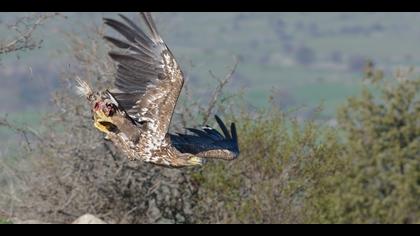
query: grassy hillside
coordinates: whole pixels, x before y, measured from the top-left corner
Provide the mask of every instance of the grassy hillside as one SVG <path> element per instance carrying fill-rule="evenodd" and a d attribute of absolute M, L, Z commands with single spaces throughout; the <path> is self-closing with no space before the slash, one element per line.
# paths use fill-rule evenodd
<path fill-rule="evenodd" d="M 361 62 L 366 58 L 371 58 L 389 73 L 395 67 L 402 64 L 415 66 L 420 60 L 420 48 L 417 43 L 420 36 L 420 28 L 417 23 L 420 19 L 419 14 L 413 13 L 155 13 L 155 17 L 161 33 L 176 55 L 191 83 L 196 87 L 197 96 L 205 96 L 206 86 L 214 83 L 208 71 L 212 71 L 221 76 L 233 62 L 233 56 L 239 56 L 240 62 L 231 91 L 244 90 L 246 100 L 254 106 L 262 107 L 273 89 L 278 91 L 276 100 L 287 106 L 314 106 L 323 101 L 326 106 L 325 116 L 332 116 L 337 104 L 342 103 L 347 96 L 356 94 L 360 90 Z M 20 111 L 33 105 L 38 106 L 48 100 L 44 90 L 51 91 L 58 86 L 56 79 L 61 71 L 73 66 L 67 55 L 68 46 L 63 32 L 72 32 L 83 35 L 85 31 L 101 25 L 101 17 L 115 17 L 117 13 L 63 13 L 66 18 L 58 18 L 38 32 L 38 38 L 44 40 L 42 49 L 19 54 L 21 59 L 17 61 L 15 55 L 3 56 L 0 74 L 1 78 L 8 86 L 0 88 L 0 112 Z M 0 35 L 10 35 L 10 30 L 5 25 L 24 13 L 1 13 L 0 19 L 3 23 L 0 28 Z M 18 95 L 13 100 L 9 99 L 13 93 Z M 135 13 L 126 13 L 134 17 Z M 37 87 L 36 83 L 44 84 Z"/>

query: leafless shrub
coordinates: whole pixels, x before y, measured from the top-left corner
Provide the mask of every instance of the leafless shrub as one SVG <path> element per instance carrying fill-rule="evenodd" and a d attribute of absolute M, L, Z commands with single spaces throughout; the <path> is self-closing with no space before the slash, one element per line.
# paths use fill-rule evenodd
<path fill-rule="evenodd" d="M 183 127 L 187 127 L 193 125 L 191 122 L 200 122 L 202 126 L 208 124 L 212 117 L 216 113 L 223 114 L 232 112 L 232 103 L 234 97 L 239 96 L 239 93 L 237 93 L 224 97 L 226 87 L 232 80 L 238 64 L 239 63 L 237 57 L 234 57 L 233 65 L 228 68 L 226 75 L 222 79 L 211 71 L 208 72 L 215 83 L 214 89 L 210 92 L 210 96 L 208 100 L 204 101 L 197 99 L 196 94 L 192 92 L 188 81 L 184 84 L 183 93 L 176 109 L 174 120 L 174 129 L 177 131 L 182 131 Z"/>
<path fill-rule="evenodd" d="M 193 210 L 198 189 L 198 184 L 190 175 L 197 169 L 171 170 L 139 162 L 130 162 L 109 143 L 103 139 L 102 135 L 93 128 L 90 111 L 83 98 L 78 97 L 72 88 L 76 75 L 80 76 L 97 88 L 109 87 L 112 83 L 115 67 L 110 58 L 106 56 L 107 46 L 102 39 L 104 27 L 88 28 L 88 40 L 75 34 L 66 34 L 69 44 L 69 51 L 76 63 L 76 68 L 64 70 L 60 79 L 63 87 L 51 96 L 55 106 L 54 111 L 47 114 L 43 120 L 44 132 L 30 145 L 36 145 L 32 150 L 26 149 L 20 152 L 22 165 L 8 166 L 10 175 L 5 188 L 0 191 L 0 209 L 8 212 L 9 216 L 24 219 L 37 219 L 48 222 L 69 222 L 86 213 L 94 214 L 108 222 L 115 223 L 153 223 L 157 222 L 180 223 L 194 223 Z M 228 83 L 235 68 L 236 64 L 228 76 L 219 82 L 208 105 L 197 104 L 191 100 L 177 108 L 184 116 L 183 123 L 197 115 L 192 107 L 199 106 L 200 115 L 207 121 L 214 108 L 224 86 Z M 181 121 L 175 120 L 175 125 Z M 21 131 L 26 135 L 26 131 Z"/>
<path fill-rule="evenodd" d="M 5 40 L 0 40 L 0 55 L 14 52 L 30 50 L 40 48 L 43 41 L 42 39 L 37 39 L 34 35 L 35 31 L 48 20 L 56 16 L 61 15 L 58 13 L 42 13 L 38 14 L 32 14 L 34 15 L 20 17 L 16 22 L 7 26 L 12 32 L 13 38 Z"/>

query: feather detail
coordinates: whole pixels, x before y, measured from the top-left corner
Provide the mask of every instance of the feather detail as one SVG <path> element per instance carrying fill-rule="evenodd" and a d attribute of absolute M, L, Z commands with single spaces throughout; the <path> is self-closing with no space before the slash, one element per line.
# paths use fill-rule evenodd
<path fill-rule="evenodd" d="M 187 128 L 192 134 L 182 134 L 178 133 L 174 134 L 169 134 L 173 146 L 182 153 L 190 153 L 196 156 L 204 158 L 211 158 L 229 160 L 235 160 L 239 155 L 239 149 L 237 137 L 236 127 L 234 123 L 231 124 L 231 130 L 230 133 L 223 121 L 216 114 L 215 118 L 220 128 L 225 136 L 224 136 L 216 130 L 210 127 L 206 126 L 201 129 Z"/>
<path fill-rule="evenodd" d="M 77 76 L 76 79 L 77 84 L 76 87 L 76 91 L 78 95 L 83 96 L 89 99 L 93 94 L 93 92 L 91 88 L 87 83 L 88 82 L 84 81 Z"/>

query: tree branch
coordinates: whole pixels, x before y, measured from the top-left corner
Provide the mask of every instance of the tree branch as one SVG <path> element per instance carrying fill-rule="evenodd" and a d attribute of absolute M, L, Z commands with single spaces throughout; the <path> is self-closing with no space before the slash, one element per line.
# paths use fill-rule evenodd
<path fill-rule="evenodd" d="M 48 19 L 53 17 L 59 15 L 59 13 L 45 13 L 43 14 L 35 15 L 31 16 L 27 16 L 19 18 L 16 23 L 8 26 L 9 29 L 13 29 L 17 34 L 14 38 L 5 42 L 0 42 L 0 55 L 23 50 L 32 50 L 41 46 L 43 40 L 35 40 L 33 35 L 36 29 L 40 26 L 44 24 Z"/>
<path fill-rule="evenodd" d="M 210 70 L 209 72 L 212 77 L 218 81 L 218 85 L 214 91 L 213 92 L 210 100 L 206 110 L 203 114 L 203 124 L 205 125 L 208 121 L 217 102 L 224 88 L 232 79 L 232 77 L 236 70 L 237 66 L 239 62 L 238 58 L 235 55 L 234 59 L 234 63 L 228 74 L 222 79 L 221 79 L 214 75 L 214 73 Z"/>
<path fill-rule="evenodd" d="M 0 118 L 0 126 L 3 126 L 8 128 L 16 132 L 21 134 L 24 138 L 26 145 L 27 143 L 28 148 L 30 151 L 32 150 L 29 139 L 29 135 L 31 135 L 35 137 L 39 140 L 42 141 L 42 138 L 33 130 L 27 127 L 25 128 L 19 127 L 15 125 L 10 123 L 6 118 L 2 118 L 1 120 Z"/>

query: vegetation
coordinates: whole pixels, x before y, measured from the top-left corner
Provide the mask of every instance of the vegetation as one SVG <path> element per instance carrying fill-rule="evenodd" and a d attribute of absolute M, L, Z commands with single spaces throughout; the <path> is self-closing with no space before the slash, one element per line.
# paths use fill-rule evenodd
<path fill-rule="evenodd" d="M 398 71 L 393 78 L 384 78 L 385 71 L 377 70 L 371 62 L 360 68 L 360 57 L 352 68 L 363 69 L 365 73 L 364 86 L 360 95 L 350 97 L 339 107 L 335 120 L 327 122 L 323 119 L 324 108 L 291 110 L 295 105 L 283 110 L 278 107 L 276 90 L 262 108 L 251 108 L 241 94 L 228 93 L 229 83 L 234 82 L 238 62 L 239 68 L 243 59 L 239 58 L 228 71 L 226 76 L 220 78 L 212 72 L 208 75 L 215 83 L 207 97 L 197 100 L 187 82 L 173 121 L 173 131 L 181 131 L 180 127 L 207 123 L 214 124 L 210 116 L 216 113 L 237 123 L 241 153 L 240 158 L 232 162 L 212 161 L 199 168 L 175 170 L 165 169 L 144 163 L 130 162 L 109 143 L 93 128 L 87 104 L 70 89 L 76 74 L 86 79 L 96 87 L 105 87 L 112 81 L 115 70 L 105 52 L 108 46 L 99 42 L 104 32 L 102 26 L 90 29 L 86 38 L 73 33 L 67 35 L 68 51 L 77 65 L 75 70 L 65 70 L 60 77 L 60 87 L 52 96 L 53 108 L 41 118 L 36 130 L 9 122 L 10 118 L 0 120 L 1 125 L 22 135 L 19 150 L 2 155 L 0 166 L 0 212 L 3 219 L 34 219 L 55 223 L 68 223 L 85 213 L 95 214 L 109 223 L 420 223 L 420 123 L 420 78 L 414 78 L 414 71 Z M 343 33 L 371 34 L 383 28 L 378 26 L 373 28 L 346 28 Z M 273 26 L 278 37 L 284 39 L 290 36 L 281 30 L 284 22 L 276 21 Z M 318 35 L 325 34 L 314 26 L 310 26 L 310 31 Z M 248 16 L 242 14 L 241 21 Z M 308 114 L 302 118 L 301 112 Z"/>
<path fill-rule="evenodd" d="M 215 162 L 208 165 L 200 172 L 194 174 L 193 177 L 200 183 L 200 187 L 198 196 L 200 204 L 197 208 L 199 222 L 228 223 L 306 223 L 308 211 L 313 209 L 304 205 L 312 196 L 312 192 L 320 187 L 325 178 L 335 174 L 340 167 L 340 159 L 341 145 L 338 141 L 335 131 L 314 121 L 299 122 L 287 114 L 274 109 L 264 111 L 260 111 L 258 115 L 243 114 L 235 118 L 239 123 L 241 158 L 232 163 Z"/>
<path fill-rule="evenodd" d="M 11 224 L 12 222 L 8 220 L 0 219 L 0 224 Z"/>
<path fill-rule="evenodd" d="M 381 76 L 373 76 L 383 74 L 376 72 L 369 78 L 376 85 L 377 95 L 371 90 L 365 88 L 360 96 L 349 98 L 347 102 L 338 112 L 338 122 L 346 137 L 344 143 L 345 170 L 330 181 L 334 190 L 322 199 L 316 220 L 322 222 L 353 223 L 420 223 L 420 205 L 418 201 L 420 197 L 420 125 L 419 121 L 420 113 L 420 79 L 409 79 L 406 73 L 397 73 L 397 80 L 391 81 L 384 81 Z"/>

